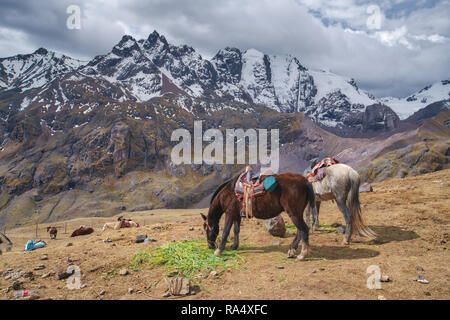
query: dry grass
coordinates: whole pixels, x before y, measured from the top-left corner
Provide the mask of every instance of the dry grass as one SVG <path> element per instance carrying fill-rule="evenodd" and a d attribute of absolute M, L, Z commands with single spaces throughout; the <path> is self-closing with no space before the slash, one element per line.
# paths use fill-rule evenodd
<path fill-rule="evenodd" d="M 380 294 L 389 299 L 450 299 L 450 266 L 448 237 L 450 222 L 450 170 L 402 179 L 396 179 L 373 184 L 374 192 L 360 194 L 364 217 L 368 225 L 379 234 L 379 240 L 369 243 L 363 238 L 355 236 L 350 246 L 341 246 L 342 235 L 329 228 L 324 228 L 310 235 L 311 254 L 307 260 L 302 262 L 287 258 L 287 252 L 296 230 L 289 229 L 285 238 L 273 238 L 264 230 L 263 221 L 244 221 L 241 230 L 241 246 L 237 253 L 245 259 L 237 268 L 227 268 L 217 277 L 207 277 L 207 272 L 199 278 L 203 289 L 195 295 L 183 299 L 376 299 Z M 207 213 L 207 209 L 187 210 L 158 210 L 123 214 L 137 220 L 143 227 L 136 229 L 109 230 L 99 236 L 100 225 L 115 218 L 90 218 L 67 221 L 67 235 L 61 229 L 57 240 L 50 241 L 43 229 L 39 229 L 39 237 L 47 241 L 49 247 L 26 253 L 22 251 L 26 241 L 34 238 L 34 226 L 12 230 L 7 230 L 7 234 L 15 244 L 13 251 L 0 256 L 0 272 L 9 268 L 29 270 L 44 262 L 46 269 L 34 272 L 38 275 L 51 271 L 69 257 L 81 268 L 82 276 L 81 281 L 87 287 L 80 290 L 69 290 L 63 281 L 58 281 L 53 277 L 42 279 L 38 276 L 23 283 L 26 289 L 37 289 L 42 298 L 63 299 L 162 299 L 162 295 L 167 289 L 165 278 L 167 270 L 164 266 L 148 265 L 124 277 L 118 275 L 118 270 L 127 267 L 135 254 L 146 248 L 158 248 L 174 241 L 195 240 L 206 243 L 199 212 Z M 378 265 L 383 273 L 389 275 L 391 282 L 382 283 L 382 290 L 371 290 L 366 287 L 367 267 L 371 265 Z M 321 206 L 320 222 L 325 226 L 344 221 L 335 204 L 328 202 Z M 95 226 L 95 234 L 69 239 L 69 233 L 81 224 Z M 14 299 L 11 292 L 6 294 L 4 289 L 12 283 L 0 277 L 0 299 Z M 158 242 L 135 244 L 135 234 L 144 233 Z M 420 274 L 431 283 L 423 284 L 413 281 Z M 49 255 L 49 261 L 38 260 L 45 253 Z M 141 293 L 128 294 L 130 286 Z M 112 244 L 102 242 L 107 237 L 113 238 Z M 416 266 L 424 267 L 424 272 L 417 271 Z M 107 290 L 105 295 L 99 296 L 100 290 Z M 288 217 L 283 214 L 287 224 L 291 224 Z M 66 247 L 66 242 L 72 242 L 74 246 Z M 272 245 L 275 240 L 280 241 L 280 245 Z M 64 221 L 56 224 L 63 227 Z"/>

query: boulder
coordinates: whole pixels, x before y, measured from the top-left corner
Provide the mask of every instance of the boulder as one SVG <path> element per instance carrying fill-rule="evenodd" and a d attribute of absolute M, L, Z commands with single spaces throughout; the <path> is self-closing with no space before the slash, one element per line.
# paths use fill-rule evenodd
<path fill-rule="evenodd" d="M 73 269 L 70 273 L 68 270 L 68 266 L 66 265 L 59 265 L 55 270 L 56 279 L 59 280 L 67 279 L 69 277 L 75 272 L 75 269 Z"/>
<path fill-rule="evenodd" d="M 266 219 L 264 223 L 266 230 L 273 236 L 282 237 L 285 235 L 286 231 L 286 227 L 283 219 L 280 215 L 270 219 Z"/>
<path fill-rule="evenodd" d="M 368 183 L 364 183 L 359 187 L 359 191 L 360 193 L 363 192 L 373 192 L 373 190 L 372 186 Z"/>
<path fill-rule="evenodd" d="M 145 234 L 140 234 L 136 235 L 136 243 L 140 243 L 144 242 L 147 237 L 147 235 Z"/>
<path fill-rule="evenodd" d="M 170 282 L 169 291 L 171 295 L 176 296 L 182 296 L 189 295 L 190 293 L 190 280 L 187 278 L 179 277 L 175 277 L 170 280 Z"/>

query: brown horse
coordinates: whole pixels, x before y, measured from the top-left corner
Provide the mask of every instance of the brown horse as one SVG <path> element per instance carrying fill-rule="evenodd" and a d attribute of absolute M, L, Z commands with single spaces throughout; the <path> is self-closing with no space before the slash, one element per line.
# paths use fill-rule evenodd
<path fill-rule="evenodd" d="M 287 213 L 297 229 L 297 233 L 292 243 L 288 252 L 288 258 L 294 258 L 300 240 L 302 240 L 302 249 L 300 254 L 297 258 L 300 260 L 304 260 L 308 254 L 309 249 L 308 236 L 309 229 L 303 219 L 303 212 L 308 203 L 314 207 L 315 202 L 314 193 L 311 184 L 301 175 L 293 173 L 285 173 L 275 176 L 279 186 L 272 192 L 267 192 L 263 195 L 253 199 L 252 212 L 254 217 L 260 219 L 268 219 L 277 216 L 283 211 Z M 208 216 L 201 215 L 204 220 L 204 228 L 206 232 L 208 245 L 210 249 L 216 248 L 216 241 L 219 231 L 219 221 L 223 213 L 225 213 L 225 223 L 220 244 L 214 254 L 219 256 L 225 248 L 225 245 L 232 226 L 234 223 L 234 242 L 230 249 L 235 250 L 239 247 L 239 233 L 240 229 L 242 204 L 236 197 L 234 189 L 238 176 L 221 185 L 212 196 L 209 209 Z M 262 183 L 267 176 L 261 176 Z"/>
<path fill-rule="evenodd" d="M 47 226 L 47 231 L 50 235 L 51 240 L 52 239 L 56 239 L 57 233 L 57 228 L 52 226 L 48 227 Z"/>
<path fill-rule="evenodd" d="M 71 237 L 73 237 L 82 235 L 86 235 L 90 234 L 94 232 L 94 229 L 90 227 L 82 226 L 81 227 L 77 229 L 72 233 Z"/>

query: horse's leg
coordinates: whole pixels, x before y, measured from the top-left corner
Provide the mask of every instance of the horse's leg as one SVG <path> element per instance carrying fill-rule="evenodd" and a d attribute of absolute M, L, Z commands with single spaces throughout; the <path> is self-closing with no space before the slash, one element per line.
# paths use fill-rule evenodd
<path fill-rule="evenodd" d="M 239 215 L 234 221 L 234 227 L 233 232 L 234 230 L 234 236 L 233 245 L 231 246 L 231 250 L 236 250 L 239 246 L 239 234 L 240 230 L 241 218 Z"/>
<path fill-rule="evenodd" d="M 225 248 L 226 242 L 231 229 L 233 222 L 233 220 L 232 213 L 228 211 L 224 214 L 226 214 L 224 229 L 223 229 L 221 241 L 219 246 L 214 253 L 214 255 L 218 256 L 221 255 L 221 254 Z"/>
<path fill-rule="evenodd" d="M 312 230 L 319 230 L 319 214 L 321 202 L 320 201 L 316 201 L 316 205 L 314 210 L 312 210 L 313 217 L 312 218 L 312 226 L 311 224 Z"/>
<path fill-rule="evenodd" d="M 347 246 L 350 242 L 352 233 L 352 219 L 351 214 L 346 204 L 346 203 L 345 199 L 340 198 L 335 200 L 339 209 L 343 214 L 346 224 L 345 232 L 344 237 L 342 244 Z"/>
<path fill-rule="evenodd" d="M 297 258 L 300 260 L 304 260 L 307 255 L 309 250 L 309 234 L 308 236 L 309 229 L 307 225 L 304 221 L 302 217 L 300 217 L 290 214 L 289 216 L 294 224 L 297 228 L 297 234 L 292 243 L 288 252 L 288 258 L 293 258 L 298 247 L 299 241 L 302 240 L 302 247 L 301 254 Z"/>
<path fill-rule="evenodd" d="M 309 252 L 309 229 L 305 222 L 304 221 L 302 216 L 303 212 L 299 213 L 301 214 L 298 218 L 300 226 L 300 230 L 299 231 L 302 242 L 302 249 L 300 255 L 296 258 L 299 260 L 304 260 L 308 254 Z"/>
<path fill-rule="evenodd" d="M 308 226 L 312 226 L 311 223 L 311 219 L 312 221 L 314 220 L 310 218 L 313 218 L 313 213 L 310 205 L 308 205 L 306 211 L 305 221 Z"/>
<path fill-rule="evenodd" d="M 289 215 L 292 221 L 297 228 L 297 232 L 295 237 L 293 241 L 290 246 L 290 248 L 288 252 L 288 258 L 294 258 L 295 256 L 296 250 L 297 250 L 300 239 L 301 239 L 300 232 L 299 228 L 297 227 L 298 221 L 297 217 L 293 216 L 294 215 Z"/>

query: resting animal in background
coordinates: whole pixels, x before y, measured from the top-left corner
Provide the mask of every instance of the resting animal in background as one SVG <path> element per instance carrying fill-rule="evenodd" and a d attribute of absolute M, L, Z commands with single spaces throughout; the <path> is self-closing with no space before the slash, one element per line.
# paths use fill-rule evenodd
<path fill-rule="evenodd" d="M 82 235 L 86 235 L 90 234 L 94 232 L 94 229 L 90 227 L 82 226 L 81 227 L 77 229 L 72 233 L 71 237 L 73 237 Z"/>
<path fill-rule="evenodd" d="M 129 219 L 124 219 L 121 217 L 119 217 L 117 222 L 113 222 L 107 223 L 103 226 L 102 232 L 104 232 L 107 228 L 117 230 L 121 228 L 137 227 L 141 226 L 138 223 L 133 221 Z"/>
<path fill-rule="evenodd" d="M 47 226 L 47 231 L 50 235 L 51 240 L 52 239 L 56 239 L 57 233 L 57 228 L 52 226 L 48 227 Z"/>

